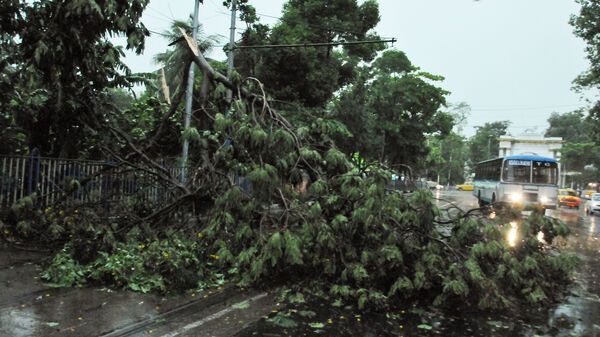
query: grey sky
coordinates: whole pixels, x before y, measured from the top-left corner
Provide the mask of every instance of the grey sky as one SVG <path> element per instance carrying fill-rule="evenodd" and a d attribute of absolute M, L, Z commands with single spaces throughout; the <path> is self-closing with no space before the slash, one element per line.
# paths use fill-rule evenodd
<path fill-rule="evenodd" d="M 572 80 L 589 66 L 585 57 L 583 41 L 573 35 L 573 27 L 568 24 L 570 16 L 578 13 L 579 5 L 572 0 L 420 0 L 379 0 L 381 20 L 375 31 L 382 37 L 398 40 L 391 47 L 405 52 L 413 64 L 428 72 L 446 77 L 439 85 L 452 93 L 448 97 L 448 103 L 465 102 L 473 108 L 462 133 L 466 136 L 474 134 L 474 127 L 490 121 L 511 120 L 510 132 L 515 136 L 526 131 L 541 133 L 547 128 L 547 119 L 552 112 L 565 113 L 587 105 L 580 95 L 571 90 Z M 152 32 L 159 33 L 169 29 L 172 19 L 186 20 L 193 12 L 194 0 L 151 0 L 142 20 Z M 204 35 L 219 35 L 221 44 L 227 43 L 229 35 L 230 15 L 219 0 L 205 0 L 200 6 L 200 20 Z M 126 61 L 133 71 L 151 71 L 157 67 L 151 60 L 153 55 L 166 50 L 168 42 L 156 33 L 148 40 L 144 57 L 134 57 L 128 54 Z M 281 14 L 283 0 L 252 0 L 263 23 L 272 25 Z M 219 46 L 208 56 L 220 60 L 226 59 Z M 238 33 L 245 27 L 238 21 Z"/>

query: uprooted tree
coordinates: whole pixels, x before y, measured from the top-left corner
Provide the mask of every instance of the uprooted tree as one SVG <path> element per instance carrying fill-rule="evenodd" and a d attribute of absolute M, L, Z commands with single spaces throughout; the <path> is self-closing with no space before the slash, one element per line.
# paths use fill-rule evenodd
<path fill-rule="evenodd" d="M 542 305 L 557 300 L 568 281 L 575 261 L 570 255 L 549 254 L 554 237 L 568 234 L 566 226 L 559 221 L 538 216 L 522 219 L 510 212 L 492 219 L 482 216 L 480 209 L 447 217 L 433 205 L 431 193 L 423 191 L 408 195 L 387 190 L 386 186 L 392 173 L 377 163 L 356 170 L 334 141 L 349 133 L 342 123 L 326 114 L 305 116 L 303 125 L 293 124 L 269 104 L 269 87 L 254 78 L 226 77 L 214 70 L 188 37 L 190 54 L 202 73 L 198 102 L 205 102 L 194 112 L 195 124 L 183 133 L 193 145 L 185 181 L 157 159 L 163 142 L 177 133 L 175 118 L 185 91 L 175 91 L 168 106 L 151 97 L 146 108 L 133 105 L 126 114 L 88 115 L 104 140 L 102 151 L 111 155 L 116 166 L 151 176 L 164 191 L 159 200 L 133 196 L 110 208 L 117 216 L 105 217 L 105 204 L 82 204 L 58 203 L 45 209 L 35 209 L 34 198 L 26 198 L 13 208 L 17 223 L 2 226 L 26 239 L 41 238 L 60 244 L 60 248 L 47 267 L 44 278 L 59 285 L 106 284 L 142 291 L 170 292 L 185 289 L 195 289 L 225 282 L 268 287 L 280 286 L 357 304 L 361 308 L 383 309 L 411 301 L 420 305 L 455 306 L 460 305 L 492 309 L 511 308 L 519 304 Z M 152 131 L 135 133 L 128 118 L 138 113 L 145 115 Z M 513 229 L 510 221 L 518 221 L 519 246 L 514 247 L 505 243 L 504 236 Z M 225 101 L 227 88 L 233 91 L 234 102 Z M 75 191 L 86 184 L 81 180 L 66 192 Z M 544 233 L 545 243 L 537 239 L 538 232 Z M 188 81 L 184 70 L 182 82 Z"/>
<path fill-rule="evenodd" d="M 538 307 L 556 300 L 569 282 L 575 259 L 566 254 L 549 254 L 554 237 L 568 235 L 567 227 L 557 220 L 536 215 L 524 220 L 510 210 L 494 219 L 483 216 L 480 209 L 447 217 L 433 205 L 431 193 L 423 191 L 408 195 L 385 189 L 391 173 L 379 164 L 362 171 L 355 170 L 331 140 L 331 131 L 339 124 L 317 117 L 310 126 L 295 127 L 270 106 L 262 84 L 255 79 L 231 80 L 213 70 L 190 40 L 190 47 L 205 79 L 214 85 L 211 95 L 222 95 L 226 88 L 233 90 L 235 99 L 228 114 L 214 113 L 206 130 L 186 132 L 199 150 L 190 160 L 188 180 L 184 182 L 164 168 L 145 152 L 160 135 L 160 126 L 150 138 L 136 139 L 113 125 L 111 132 L 125 150 L 113 153 L 122 165 L 154 175 L 172 192 L 163 200 L 141 200 L 124 205 L 127 216 L 112 219 L 100 218 L 95 208 L 51 208 L 38 212 L 44 224 L 62 225 L 54 234 L 67 242 L 52 260 L 44 275 L 47 280 L 62 285 L 93 283 L 111 284 L 142 291 L 173 291 L 177 289 L 192 289 L 227 282 L 264 287 L 282 286 L 297 292 L 310 293 L 357 304 L 359 308 L 384 309 L 411 301 L 424 306 L 464 306 L 491 309 L 508 309 L 524 303 Z M 512 221 L 518 221 L 519 244 L 515 247 L 504 242 Z M 161 120 L 166 122 L 174 112 L 173 108 L 167 110 Z M 311 182 L 305 191 L 300 187 L 307 178 Z M 538 232 L 544 233 L 545 242 L 538 239 Z"/>

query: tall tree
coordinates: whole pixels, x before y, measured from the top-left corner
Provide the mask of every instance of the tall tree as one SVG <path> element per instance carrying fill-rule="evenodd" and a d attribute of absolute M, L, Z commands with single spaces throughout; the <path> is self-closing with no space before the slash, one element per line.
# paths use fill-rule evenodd
<path fill-rule="evenodd" d="M 371 61 L 384 47 L 383 43 L 369 43 L 347 44 L 338 49 L 336 43 L 369 41 L 374 42 L 380 40 L 379 36 L 371 32 L 379 21 L 379 8 L 376 1 L 368 0 L 359 5 L 356 0 L 312 0 L 308 1 L 290 0 L 284 6 L 283 15 L 280 21 L 268 34 L 264 26 L 250 26 L 241 43 L 241 47 L 260 42 L 271 45 L 280 45 L 280 47 L 263 49 L 243 53 L 237 62 L 242 63 L 245 67 L 239 71 L 243 74 L 255 77 L 264 83 L 269 83 L 270 92 L 275 99 L 290 102 L 298 102 L 307 107 L 324 107 L 338 89 L 351 82 L 354 77 L 357 64 L 361 61 Z"/>
<path fill-rule="evenodd" d="M 548 119 L 549 127 L 546 131 L 545 137 L 562 137 L 565 142 L 561 149 L 561 163 L 563 172 L 578 172 L 578 174 L 572 176 L 573 181 L 580 184 L 598 179 L 596 170 L 586 172 L 585 167 L 592 164 L 596 168 L 600 167 L 600 152 L 597 145 L 593 140 L 593 129 L 588 120 L 584 115 L 582 111 L 575 111 L 564 114 L 552 113 Z"/>
<path fill-rule="evenodd" d="M 600 87 L 600 39 L 597 38 L 600 34 L 600 0 L 574 0 L 581 5 L 580 14 L 571 16 L 570 23 L 574 28 L 574 34 L 583 39 L 587 45 L 585 49 L 590 66 L 588 70 L 578 76 L 574 81 L 577 90 L 592 89 L 598 90 Z M 597 101 L 589 112 L 589 117 L 592 124 L 593 137 L 596 143 L 600 143 L 600 101 Z"/>
<path fill-rule="evenodd" d="M 482 126 L 478 126 L 475 134 L 469 141 L 469 166 L 473 167 L 473 165 L 481 161 L 497 157 L 499 152 L 499 143 L 498 139 L 499 137 L 507 134 L 507 130 L 510 123 L 509 121 L 495 121 L 497 122 L 486 123 Z"/>
<path fill-rule="evenodd" d="M 109 36 L 121 35 L 127 37 L 127 48 L 139 53 L 144 49 L 144 39 L 150 33 L 139 20 L 148 0 L 59 1 L 55 0 L 37 0 L 33 1 L 3 1 L 0 5 L 0 12 L 6 13 L 0 21 L 2 56 L 0 64 L 1 77 L 3 110 L 9 112 L 27 137 L 26 142 L 30 147 L 37 147 L 46 155 L 75 157 L 89 151 L 94 152 L 95 142 L 90 139 L 101 125 L 102 114 L 111 107 L 107 100 L 106 89 L 122 86 L 130 87 L 136 79 L 122 61 L 123 48 L 114 45 L 108 40 Z"/>
<path fill-rule="evenodd" d="M 463 136 L 452 132 L 445 137 L 433 136 L 428 137 L 427 142 L 429 153 L 425 159 L 419 162 L 417 167 L 421 176 L 426 177 L 430 180 L 434 180 L 438 181 L 442 184 L 455 184 L 464 182 L 469 173 L 465 169 L 465 165 L 467 161 L 467 144 Z"/>
<path fill-rule="evenodd" d="M 465 102 L 453 103 L 455 104 L 449 103 L 448 106 L 449 110 L 449 114 L 453 117 L 454 123 L 454 129 L 457 134 L 462 134 L 463 131 L 466 124 L 467 119 L 471 112 L 471 106 Z"/>
<path fill-rule="evenodd" d="M 562 137 L 564 141 L 579 143 L 580 142 L 586 142 L 591 140 L 591 127 L 589 123 L 586 119 L 582 111 L 575 111 L 567 113 L 561 114 L 554 112 L 551 115 L 548 119 L 549 127 L 545 133 L 545 137 Z"/>
<path fill-rule="evenodd" d="M 369 66 L 363 69 L 357 81 L 342 92 L 336 105 L 336 114 L 341 121 L 346 124 L 353 136 L 351 142 L 337 142 L 347 153 L 360 152 L 363 157 L 391 164 L 403 164 L 414 165 L 427 155 L 426 134 L 447 135 L 453 127 L 452 116 L 440 110 L 445 104 L 446 91 L 434 85 L 441 77 L 419 71 L 411 63 L 403 52 L 392 50 L 385 52 Z"/>

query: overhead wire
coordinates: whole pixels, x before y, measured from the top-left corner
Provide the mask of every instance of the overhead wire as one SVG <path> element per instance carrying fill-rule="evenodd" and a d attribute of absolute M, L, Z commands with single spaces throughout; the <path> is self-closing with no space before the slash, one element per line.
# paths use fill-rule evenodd
<path fill-rule="evenodd" d="M 539 106 L 535 106 L 523 107 L 517 106 L 507 107 L 509 106 L 503 107 L 481 108 L 472 108 L 471 111 L 508 111 L 539 110 L 546 109 L 567 108 L 571 108 L 575 107 L 580 108 L 586 108 L 580 104 L 567 104 L 565 105 L 561 105 Z"/>

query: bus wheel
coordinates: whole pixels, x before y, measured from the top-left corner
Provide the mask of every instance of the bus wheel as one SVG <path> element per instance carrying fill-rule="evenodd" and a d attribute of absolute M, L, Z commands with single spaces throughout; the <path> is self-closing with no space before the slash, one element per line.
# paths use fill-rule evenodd
<path fill-rule="evenodd" d="M 477 200 L 478 198 L 478 203 L 479 207 L 483 207 L 487 205 L 486 204 L 485 201 L 482 200 L 480 195 L 480 191 L 478 194 Z"/>

